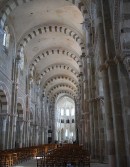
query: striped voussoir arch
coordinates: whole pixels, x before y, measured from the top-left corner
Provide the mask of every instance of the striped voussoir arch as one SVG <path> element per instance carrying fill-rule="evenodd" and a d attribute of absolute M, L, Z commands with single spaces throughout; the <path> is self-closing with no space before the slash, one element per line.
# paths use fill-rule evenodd
<path fill-rule="evenodd" d="M 63 55 L 68 57 L 74 60 L 79 66 L 80 67 L 82 66 L 82 62 L 80 57 L 75 53 L 73 53 L 73 52 L 66 49 L 60 48 L 55 48 L 51 49 L 45 50 L 41 52 L 40 52 L 35 56 L 30 64 L 30 69 L 31 71 L 33 67 L 34 68 L 38 63 L 40 61 L 44 58 L 48 57 L 49 56 L 60 55 L 64 56 Z"/>
<path fill-rule="evenodd" d="M 56 85 L 54 84 L 59 83 L 57 84 L 64 84 L 62 83 L 66 84 L 65 83 L 71 85 L 75 90 L 79 90 L 79 87 L 76 85 L 71 81 L 67 79 L 60 79 L 58 78 L 57 80 L 52 80 L 49 82 L 51 84 L 46 85 L 44 90 L 46 91 L 44 92 L 48 92 L 48 90 L 52 88 L 54 86 Z M 55 81 L 57 82 L 55 83 Z"/>
<path fill-rule="evenodd" d="M 63 75 L 56 75 L 58 76 L 54 76 L 50 78 L 46 81 L 45 82 L 43 86 L 44 89 L 46 89 L 49 84 L 59 79 L 59 80 L 62 79 L 70 81 L 73 85 L 74 84 L 78 89 L 79 85 L 77 81 L 74 81 L 76 80 L 71 77 Z"/>
<path fill-rule="evenodd" d="M 47 95 L 51 93 L 53 93 L 54 90 L 58 88 L 66 88 L 64 87 L 68 88 L 72 88 L 72 90 L 76 93 L 80 92 L 79 91 L 79 88 L 75 87 L 75 85 L 70 84 L 72 83 L 65 82 L 65 79 L 64 81 L 57 83 L 54 84 L 48 87 L 49 88 L 45 90 L 45 94 Z"/>
<path fill-rule="evenodd" d="M 85 53 L 85 42 L 83 41 L 83 37 L 80 37 L 76 31 L 71 28 L 64 25 L 56 25 L 52 24 L 54 25 L 41 25 L 31 29 L 25 34 L 23 36 L 19 41 L 17 45 L 17 56 L 19 56 L 21 51 L 21 49 L 23 49 L 31 40 L 39 35 L 46 33 L 53 32 L 57 33 L 61 33 L 67 35 L 71 37 L 77 42 L 80 47 L 82 51 L 82 53 Z"/>
<path fill-rule="evenodd" d="M 71 85 L 62 83 L 63 84 L 58 84 L 54 86 L 48 91 L 47 96 L 49 96 L 54 93 L 52 92 L 55 91 L 57 89 L 62 88 L 66 88 L 70 89 L 75 93 L 78 91 L 72 86 Z"/>
<path fill-rule="evenodd" d="M 57 97 L 61 94 L 65 94 L 72 97 L 73 100 L 76 96 L 74 93 L 66 90 L 61 90 L 57 92 L 53 95 L 49 97 L 47 97 L 51 99 L 51 101 L 55 101 Z"/>
<path fill-rule="evenodd" d="M 59 94 L 61 95 L 58 95 L 57 99 L 57 103 L 60 99 L 61 100 L 65 97 L 67 96 L 68 97 L 71 99 L 73 99 L 73 97 L 69 95 L 63 94 Z"/>
<path fill-rule="evenodd" d="M 63 64 L 54 64 L 50 66 L 45 69 L 39 74 L 40 78 L 40 80 L 42 80 L 44 76 L 48 73 L 52 71 L 56 70 L 60 69 L 58 70 L 64 69 L 62 70 L 67 70 L 71 73 L 73 73 L 78 79 L 79 75 L 79 72 L 75 70 L 71 67 L 67 65 Z"/>
<path fill-rule="evenodd" d="M 7 18 L 10 14 L 10 13 L 16 9 L 14 8 L 18 8 L 17 7 L 22 5 L 22 4 L 31 2 L 36 1 L 38 0 L 9 0 L 4 4 L 3 2 L 3 8 L 0 13 L 0 23 L 3 28 L 4 28 Z M 81 12 L 84 18 L 87 17 L 85 16 L 89 14 L 88 13 L 87 6 L 79 0 L 79 2 L 76 1 L 78 0 L 74 1 L 76 0 L 64 0 L 67 1 L 73 4 L 78 7 L 78 8 Z"/>
<path fill-rule="evenodd" d="M 57 92 L 61 92 L 64 93 L 66 91 L 72 94 L 74 94 L 72 95 L 76 97 L 77 96 L 77 92 L 75 92 L 70 88 L 63 86 L 65 87 L 60 87 L 53 90 L 55 91 L 53 91 L 48 95 L 50 96 L 46 96 L 50 98 L 54 96 Z"/>

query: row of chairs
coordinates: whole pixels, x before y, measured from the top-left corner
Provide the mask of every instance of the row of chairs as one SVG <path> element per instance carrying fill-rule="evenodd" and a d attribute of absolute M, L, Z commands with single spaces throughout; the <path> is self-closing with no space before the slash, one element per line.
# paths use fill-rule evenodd
<path fill-rule="evenodd" d="M 45 153 L 47 154 L 48 151 L 56 148 L 58 146 L 55 144 L 48 144 L 44 145 L 36 146 L 21 148 L 16 149 L 4 150 L 5 151 L 1 150 L 0 153 L 0 167 L 10 167 L 16 165 L 14 164 L 18 164 L 24 161 L 26 161 L 39 155 Z"/>
<path fill-rule="evenodd" d="M 79 167 L 81 166 L 90 167 L 90 156 L 88 152 L 89 151 L 84 150 L 81 146 L 73 144 L 67 144 L 65 145 L 64 145 L 55 149 L 48 151 L 46 155 L 45 153 L 41 158 L 37 158 L 37 167 L 66 167 L 68 163 L 69 164 L 73 164 L 71 165 Z"/>

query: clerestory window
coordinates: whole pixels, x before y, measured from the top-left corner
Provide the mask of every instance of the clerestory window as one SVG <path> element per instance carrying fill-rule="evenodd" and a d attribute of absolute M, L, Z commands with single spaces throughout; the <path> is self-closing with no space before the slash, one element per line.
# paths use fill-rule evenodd
<path fill-rule="evenodd" d="M 75 122 L 73 118 L 72 121 L 73 124 Z"/>
<path fill-rule="evenodd" d="M 65 120 L 61 119 L 61 123 L 64 123 L 64 121 Z"/>
<path fill-rule="evenodd" d="M 66 123 L 70 123 L 69 118 L 68 120 L 67 118 Z"/>
<path fill-rule="evenodd" d="M 65 109 L 61 108 L 61 116 L 65 115 L 64 114 L 64 110 Z"/>
<path fill-rule="evenodd" d="M 74 116 L 75 115 L 75 111 L 73 107 L 71 111 L 71 116 Z"/>
<path fill-rule="evenodd" d="M 23 47 L 20 52 L 20 60 L 19 65 L 22 72 L 24 68 L 24 56 Z"/>
<path fill-rule="evenodd" d="M 69 116 L 70 115 L 69 110 L 70 109 L 66 109 L 66 116 Z"/>
<path fill-rule="evenodd" d="M 4 49 L 8 49 L 9 48 L 10 36 L 9 30 L 7 26 L 5 26 L 4 31 L 3 42 L 3 46 L 6 48 Z"/>

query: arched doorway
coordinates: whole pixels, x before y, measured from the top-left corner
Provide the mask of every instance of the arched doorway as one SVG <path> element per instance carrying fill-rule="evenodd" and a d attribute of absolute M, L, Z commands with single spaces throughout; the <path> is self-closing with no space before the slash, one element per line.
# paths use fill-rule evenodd
<path fill-rule="evenodd" d="M 0 150 L 2 150 L 6 149 L 7 145 L 8 135 L 7 127 L 8 129 L 7 124 L 7 118 L 8 120 L 7 113 L 7 99 L 5 94 L 3 90 L 0 90 Z"/>
<path fill-rule="evenodd" d="M 15 147 L 18 148 L 22 148 L 24 141 L 23 130 L 24 132 L 23 123 L 24 125 L 23 116 L 23 111 L 22 106 L 19 102 L 17 105 L 17 117 L 16 128 L 16 132 Z"/>

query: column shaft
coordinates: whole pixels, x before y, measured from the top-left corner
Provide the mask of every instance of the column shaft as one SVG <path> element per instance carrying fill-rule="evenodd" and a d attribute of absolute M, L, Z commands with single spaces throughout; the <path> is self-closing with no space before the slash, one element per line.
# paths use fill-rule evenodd
<path fill-rule="evenodd" d="M 99 22 L 97 26 L 98 36 L 99 42 L 99 46 L 100 52 L 99 50 L 101 65 L 102 79 L 103 83 L 104 97 L 105 115 L 106 128 L 107 138 L 108 155 L 109 161 L 109 165 L 112 167 L 116 167 L 116 163 L 115 146 L 114 134 L 113 123 L 112 110 L 111 106 L 111 102 L 110 91 L 109 84 L 108 73 L 106 69 L 105 71 L 104 64 L 106 60 L 105 40 L 103 27 L 102 12 L 100 0 L 98 0 L 96 1 L 97 7 L 97 12 L 98 22 Z"/>
<path fill-rule="evenodd" d="M 120 167 L 124 166 L 127 167 L 127 163 L 125 145 L 124 127 L 123 123 L 122 110 L 121 101 L 119 84 L 119 80 L 117 71 L 117 67 L 115 63 L 113 63 L 113 60 L 116 55 L 115 51 L 114 40 L 113 36 L 112 35 L 112 26 L 111 17 L 110 13 L 109 2 L 106 0 L 105 1 L 101 0 L 102 11 L 103 17 L 104 29 L 106 40 L 105 39 L 106 44 L 106 48 L 108 61 L 108 69 L 109 81 L 111 97 L 112 111 L 114 127 L 114 131 L 115 137 L 116 158 L 117 166 Z"/>

